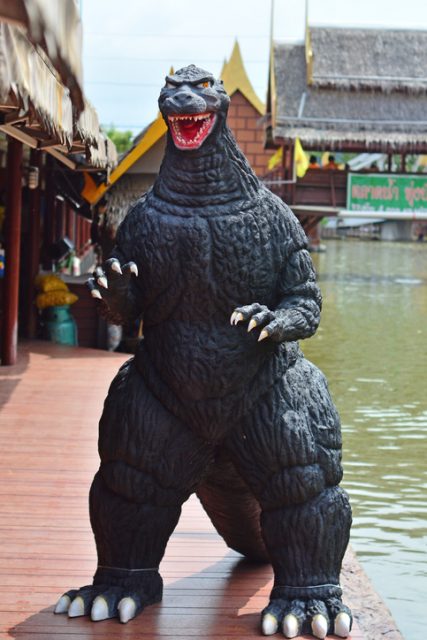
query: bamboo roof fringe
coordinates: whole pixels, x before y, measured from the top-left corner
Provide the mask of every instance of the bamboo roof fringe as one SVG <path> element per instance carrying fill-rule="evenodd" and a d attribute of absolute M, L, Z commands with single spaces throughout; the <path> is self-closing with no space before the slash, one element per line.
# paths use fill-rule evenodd
<path fill-rule="evenodd" d="M 77 116 L 84 107 L 83 90 L 83 75 L 81 54 L 82 48 L 82 27 L 78 8 L 76 0 L 12 0 L 0 0 L 0 13 L 5 19 L 21 26 L 25 29 L 29 39 L 33 44 L 43 49 L 54 67 L 59 74 L 62 82 L 70 91 L 73 104 Z"/>
<path fill-rule="evenodd" d="M 271 93 L 269 111 L 274 114 L 272 135 L 275 141 L 293 142 L 298 137 L 306 148 L 338 148 L 351 145 L 386 152 L 425 152 L 427 148 L 427 32 L 326 28 L 310 28 L 310 38 L 306 38 L 306 44 L 274 44 L 271 74 L 275 88 Z M 307 74 L 307 41 L 310 46 L 310 74 Z"/>
<path fill-rule="evenodd" d="M 84 108 L 75 123 L 75 134 L 81 141 L 85 141 L 93 147 L 97 148 L 98 144 L 100 125 L 97 112 L 91 103 L 86 98 L 84 101 Z"/>
<path fill-rule="evenodd" d="M 3 105 L 12 107 L 17 106 L 21 115 L 32 110 L 43 126 L 53 137 L 57 137 L 63 145 L 71 148 L 73 139 L 73 110 L 69 90 L 59 82 L 44 53 L 33 46 L 27 38 L 23 28 L 5 23 L 0 23 L 0 98 Z"/>
<path fill-rule="evenodd" d="M 92 167 L 107 169 L 107 181 L 109 178 L 110 171 L 116 167 L 118 163 L 118 157 L 116 148 L 113 142 L 101 132 L 100 132 L 95 145 L 89 145 L 87 151 L 87 160 Z"/>
<path fill-rule="evenodd" d="M 92 168 L 106 169 L 108 173 L 118 162 L 116 147 L 101 131 L 97 113 L 93 106 L 84 98 L 82 91 L 81 44 L 81 24 L 75 0 L 63 0 L 56 2 L 49 0 L 16 0 L 13 4 L 5 0 L 0 0 L 0 112 L 4 113 L 1 127 L 7 133 L 35 147 L 46 148 L 69 167 L 81 168 L 80 156 L 67 158 L 63 155 L 85 152 L 87 162 Z"/>

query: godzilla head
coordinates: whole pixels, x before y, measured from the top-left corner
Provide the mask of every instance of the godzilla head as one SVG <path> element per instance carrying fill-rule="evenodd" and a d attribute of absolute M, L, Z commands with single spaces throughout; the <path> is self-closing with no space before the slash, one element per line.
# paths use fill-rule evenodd
<path fill-rule="evenodd" d="M 215 79 L 212 74 L 193 65 L 189 65 L 166 77 L 166 82 L 160 93 L 159 102 L 159 107 L 171 134 L 174 145 L 181 150 L 192 150 L 200 148 L 211 134 L 225 121 L 230 100 L 221 82 Z"/>

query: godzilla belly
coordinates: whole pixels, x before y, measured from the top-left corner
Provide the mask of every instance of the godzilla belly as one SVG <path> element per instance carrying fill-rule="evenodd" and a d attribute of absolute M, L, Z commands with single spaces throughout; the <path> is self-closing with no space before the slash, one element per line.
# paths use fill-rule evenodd
<path fill-rule="evenodd" d="M 219 326 L 212 324 L 204 326 L 181 322 L 164 324 L 147 329 L 145 336 L 145 347 L 155 368 L 165 384 L 181 399 L 197 400 L 221 397 L 230 393 L 241 387 L 255 376 L 265 360 L 273 350 L 274 346 L 257 342 L 257 336 L 248 334 L 245 327 L 233 327 L 223 323 Z"/>

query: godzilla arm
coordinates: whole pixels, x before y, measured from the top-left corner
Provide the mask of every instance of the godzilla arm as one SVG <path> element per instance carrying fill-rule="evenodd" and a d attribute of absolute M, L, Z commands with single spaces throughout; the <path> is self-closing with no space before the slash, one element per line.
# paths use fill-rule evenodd
<path fill-rule="evenodd" d="M 292 237 L 289 243 L 289 250 L 287 260 L 279 276 L 278 287 L 279 302 L 275 310 L 275 319 L 266 328 L 267 332 L 273 331 L 275 341 L 289 341 L 307 338 L 314 334 L 319 324 L 322 300 L 320 292 L 316 282 L 316 276 L 310 255 L 307 249 L 307 241 L 305 235 L 299 225 L 293 224 Z"/>
<path fill-rule="evenodd" d="M 307 338 L 314 334 L 319 324 L 322 300 L 319 288 L 316 283 L 316 277 L 312 261 L 307 249 L 307 239 L 300 225 L 290 212 L 287 212 L 288 218 L 285 258 L 276 283 L 276 303 L 273 309 L 258 303 L 251 304 L 235 309 L 231 317 L 231 323 L 236 324 L 241 321 L 248 321 L 248 331 L 252 331 L 256 327 L 262 329 L 258 340 L 269 338 L 276 342 L 291 341 Z"/>

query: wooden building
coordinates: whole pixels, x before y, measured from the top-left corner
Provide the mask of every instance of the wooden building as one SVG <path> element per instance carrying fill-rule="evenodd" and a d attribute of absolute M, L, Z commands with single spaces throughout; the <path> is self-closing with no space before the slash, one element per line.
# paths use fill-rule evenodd
<path fill-rule="evenodd" d="M 391 156 L 400 155 L 400 173 L 406 173 L 406 154 L 426 154 L 427 147 L 427 31 L 306 27 L 305 44 L 272 43 L 266 125 L 267 143 L 270 148 L 283 147 L 283 164 L 270 178 L 272 188 L 292 207 L 307 228 L 316 224 L 316 216 L 335 215 L 340 208 L 345 208 L 347 191 L 347 171 L 313 169 L 308 171 L 302 179 L 294 179 L 294 155 L 295 141 L 299 139 L 305 151 L 381 152 L 389 155 L 388 173 L 391 169 Z"/>
<path fill-rule="evenodd" d="M 89 245 L 90 221 L 80 216 L 82 203 L 75 201 L 66 185 L 70 182 L 68 172 L 85 170 L 108 173 L 118 161 L 115 147 L 101 132 L 96 111 L 83 95 L 81 72 L 81 23 L 75 0 L 64 0 L 53 7 L 39 0 L 17 0 L 13 3 L 0 1 L 0 150 L 4 161 L 0 174 L 0 197 L 6 207 L 1 233 L 6 255 L 4 278 L 0 278 L 0 305 L 1 365 L 13 364 L 16 359 L 18 333 L 28 337 L 35 336 L 34 279 L 41 263 L 50 268 L 48 247 L 68 235 L 82 256 Z"/>

